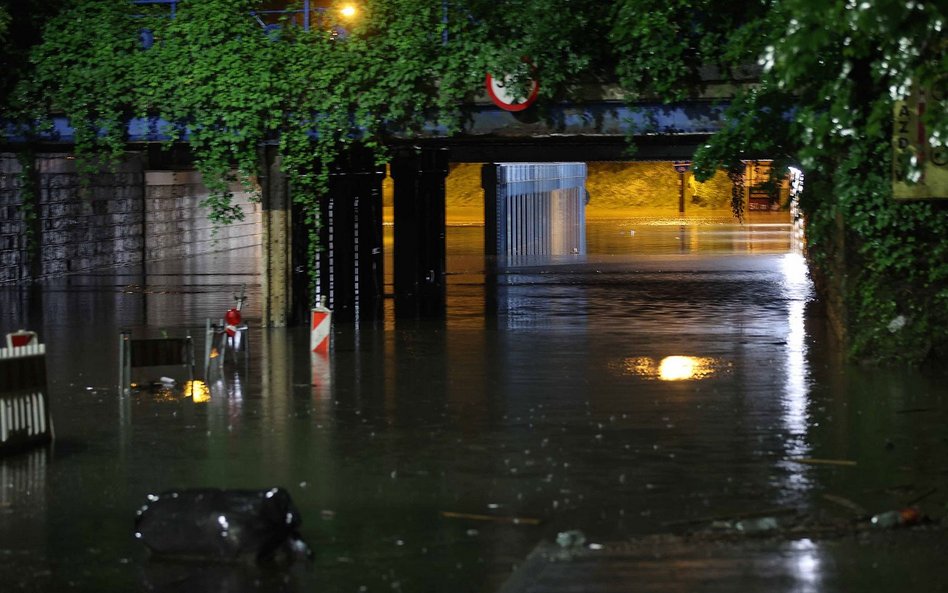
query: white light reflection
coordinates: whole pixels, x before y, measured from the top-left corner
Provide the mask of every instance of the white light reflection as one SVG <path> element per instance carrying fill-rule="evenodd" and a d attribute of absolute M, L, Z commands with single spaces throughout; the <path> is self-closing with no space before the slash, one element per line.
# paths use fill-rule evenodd
<path fill-rule="evenodd" d="M 789 544 L 794 554 L 788 557 L 788 569 L 796 578 L 798 585 L 794 590 L 803 593 L 815 593 L 822 590 L 822 562 L 819 556 L 819 548 L 812 540 L 808 539 L 794 541 Z"/>
<path fill-rule="evenodd" d="M 791 251 L 795 253 L 802 253 L 806 244 L 804 219 L 799 207 L 799 199 L 804 187 L 804 175 L 802 171 L 795 167 L 789 167 L 790 195 L 790 209 L 792 225 L 791 238 Z"/>
<path fill-rule="evenodd" d="M 697 374 L 696 368 L 699 364 L 697 360 L 692 357 L 684 356 L 668 356 L 661 360 L 659 367 L 659 378 L 666 381 L 688 380 L 694 378 Z"/>
<path fill-rule="evenodd" d="M 812 294 L 812 288 L 805 259 L 798 253 L 790 253 L 783 256 L 782 264 L 785 297 L 787 301 L 787 327 L 785 376 L 783 400 L 783 423 L 789 435 L 786 454 L 791 457 L 806 457 L 809 451 L 809 446 L 806 441 L 809 418 L 807 408 L 809 391 L 810 371 L 807 359 L 807 350 L 805 320 L 805 307 Z M 790 486 L 805 486 L 803 475 L 791 469 Z"/>

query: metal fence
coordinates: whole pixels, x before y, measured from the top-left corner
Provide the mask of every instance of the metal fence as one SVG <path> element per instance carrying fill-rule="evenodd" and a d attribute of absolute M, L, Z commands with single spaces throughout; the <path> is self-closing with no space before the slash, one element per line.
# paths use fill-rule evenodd
<path fill-rule="evenodd" d="M 486 246 L 488 254 L 497 256 L 499 267 L 552 262 L 557 256 L 586 255 L 585 224 L 586 182 L 587 168 L 586 163 L 499 163 L 485 166 L 484 177 L 485 201 L 487 205 L 487 221 Z"/>

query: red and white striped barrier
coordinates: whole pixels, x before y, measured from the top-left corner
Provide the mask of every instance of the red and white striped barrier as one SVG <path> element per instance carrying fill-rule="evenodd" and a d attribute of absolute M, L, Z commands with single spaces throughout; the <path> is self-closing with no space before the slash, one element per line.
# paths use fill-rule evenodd
<path fill-rule="evenodd" d="M 328 393 L 331 383 L 331 364 L 329 359 L 331 336 L 331 325 L 332 311 L 326 307 L 325 297 L 321 297 L 319 306 L 312 308 L 311 340 L 312 385 L 318 388 L 324 393 Z"/>
<path fill-rule="evenodd" d="M 319 306 L 312 308 L 311 341 L 311 352 L 328 356 L 329 352 L 331 335 L 331 320 L 332 312 L 325 305 L 325 300 L 323 297 Z"/>

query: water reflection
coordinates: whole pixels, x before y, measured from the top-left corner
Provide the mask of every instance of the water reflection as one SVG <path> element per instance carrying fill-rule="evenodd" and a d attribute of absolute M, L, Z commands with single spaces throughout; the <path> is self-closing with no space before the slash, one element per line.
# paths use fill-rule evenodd
<path fill-rule="evenodd" d="M 36 510 L 44 506 L 42 497 L 45 491 L 49 452 L 43 448 L 0 460 L 0 514 L 13 510 L 21 510 L 30 507 Z"/>
<path fill-rule="evenodd" d="M 797 586 L 793 588 L 795 592 L 804 593 L 816 592 L 825 590 L 823 563 L 822 555 L 823 551 L 816 543 L 809 539 L 806 538 L 790 542 L 788 546 L 792 552 L 787 558 L 789 566 L 788 572 L 795 578 Z"/>
<path fill-rule="evenodd" d="M 72 580 L 83 590 L 173 589 L 177 582 L 208 586 L 198 570 L 149 562 L 129 536 L 130 519 L 146 492 L 189 487 L 287 487 L 304 517 L 303 534 L 317 552 L 311 569 L 281 576 L 246 568 L 205 572 L 237 591 L 257 579 L 285 590 L 385 590 L 493 593 L 538 542 L 578 528 L 599 542 L 672 531 L 672 525 L 703 517 L 779 507 L 809 508 L 824 490 L 888 505 L 886 488 L 903 465 L 914 467 L 911 480 L 929 490 L 945 481 L 936 471 L 945 450 L 939 383 L 923 377 L 839 371 L 827 342 L 812 335 L 811 289 L 801 260 L 754 236 L 754 255 L 736 239 L 744 231 L 705 225 L 686 237 L 676 225 L 659 225 L 655 253 L 641 253 L 608 223 L 590 227 L 590 237 L 609 237 L 582 262 L 514 271 L 498 293 L 506 304 L 496 315 L 486 315 L 482 229 L 449 229 L 448 319 L 434 322 L 387 319 L 382 327 L 337 326 L 330 358 L 312 359 L 307 330 L 261 329 L 252 308 L 250 364 L 226 365 L 219 375 L 204 378 L 211 401 L 119 396 L 115 385 L 117 328 L 131 322 L 149 330 L 198 328 L 231 305 L 233 288 L 243 282 L 215 268 L 206 282 L 149 275 L 149 285 L 190 286 L 190 305 L 176 292 L 121 292 L 130 279 L 106 276 L 45 285 L 36 301 L 11 288 L 0 290 L 0 319 L 8 326 L 35 326 L 49 344 L 51 408 L 57 427 L 57 449 L 33 485 L 5 491 L 6 501 L 29 490 L 41 504 L 35 512 L 0 513 L 11 522 L 0 533 L 0 548 L 26 550 L 35 573 L 48 572 L 49 590 L 66 590 Z M 827 582 L 823 551 L 808 548 L 769 556 L 771 564 L 798 576 L 780 591 Z M 856 457 L 861 454 L 858 474 L 780 463 L 789 456 Z M 0 578 L 21 569 L 0 553 Z M 482 517 L 530 517 L 540 524 L 515 524 Z M 873 446 L 879 434 L 893 435 L 894 450 Z M 259 284 L 249 284 L 250 305 L 259 306 Z M 83 319 L 65 313 L 80 306 L 90 308 Z M 39 319 L 35 325 L 21 321 L 31 309 Z M 922 433 L 924 447 L 911 446 Z"/>
<path fill-rule="evenodd" d="M 675 355 L 663 357 L 658 363 L 654 358 L 644 357 L 628 358 L 622 363 L 626 373 L 649 378 L 654 378 L 666 381 L 682 381 L 706 379 L 714 376 L 723 365 L 721 361 L 708 357 L 701 357 Z"/>
<path fill-rule="evenodd" d="M 807 352 L 807 339 L 805 323 L 805 309 L 812 296 L 812 286 L 810 282 L 806 262 L 800 253 L 788 253 L 782 258 L 783 285 L 787 307 L 787 323 L 785 376 L 783 400 L 784 404 L 783 422 L 791 438 L 788 441 L 788 455 L 795 457 L 806 457 L 809 453 L 806 436 L 809 424 L 808 410 L 810 373 Z M 790 473 L 791 480 L 798 483 L 802 478 L 797 473 Z"/>
<path fill-rule="evenodd" d="M 209 388 L 204 381 L 196 380 L 186 382 L 184 389 L 185 397 L 191 397 L 194 403 L 205 403 L 211 400 L 211 393 Z"/>
<path fill-rule="evenodd" d="M 787 252 L 791 245 L 791 221 L 788 213 L 755 213 L 743 224 L 737 222 L 730 216 L 706 218 L 686 218 L 648 219 L 634 218 L 595 221 L 590 223 L 587 232 L 587 245 L 589 254 L 630 254 L 653 255 L 679 253 L 730 253 L 780 254 Z"/>

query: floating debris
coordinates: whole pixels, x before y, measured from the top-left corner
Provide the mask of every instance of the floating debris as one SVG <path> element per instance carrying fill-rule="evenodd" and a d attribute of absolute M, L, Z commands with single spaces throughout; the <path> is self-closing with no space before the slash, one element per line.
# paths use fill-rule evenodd
<path fill-rule="evenodd" d="M 877 514 L 871 517 L 870 522 L 873 527 L 883 529 L 887 529 L 918 524 L 921 520 L 921 514 L 917 507 L 909 507 L 899 510 L 893 510 Z"/>
<path fill-rule="evenodd" d="M 831 494 L 823 494 L 823 498 L 828 501 L 849 509 L 861 516 L 866 515 L 867 513 L 866 509 L 860 505 L 844 497 Z"/>
<path fill-rule="evenodd" d="M 565 549 L 569 549 L 582 548 L 586 541 L 585 534 L 579 530 L 570 530 L 568 531 L 558 533 L 556 540 L 557 545 Z"/>
<path fill-rule="evenodd" d="M 529 517 L 503 516 L 485 515 L 481 514 L 463 513 L 447 511 L 441 511 L 441 516 L 447 518 L 464 519 L 502 523 L 533 525 L 539 525 L 542 521 L 541 519 Z"/>
<path fill-rule="evenodd" d="M 808 458 L 789 458 L 788 461 L 802 464 L 813 465 L 829 465 L 853 467 L 858 465 L 856 461 L 848 460 L 830 459 Z"/>

